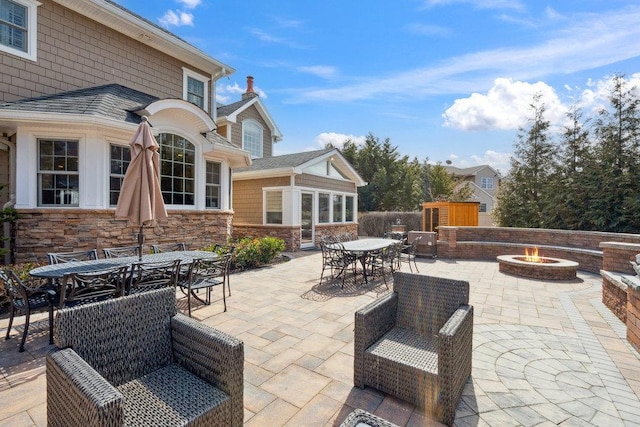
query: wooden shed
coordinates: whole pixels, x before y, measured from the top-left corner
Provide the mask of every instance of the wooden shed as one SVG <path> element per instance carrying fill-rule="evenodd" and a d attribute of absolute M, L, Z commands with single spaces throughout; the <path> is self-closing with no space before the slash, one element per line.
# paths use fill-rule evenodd
<path fill-rule="evenodd" d="M 443 201 L 441 202 L 424 202 L 422 205 L 422 230 L 429 232 L 437 231 L 437 226 L 478 226 L 479 210 L 479 202 L 451 202 Z"/>

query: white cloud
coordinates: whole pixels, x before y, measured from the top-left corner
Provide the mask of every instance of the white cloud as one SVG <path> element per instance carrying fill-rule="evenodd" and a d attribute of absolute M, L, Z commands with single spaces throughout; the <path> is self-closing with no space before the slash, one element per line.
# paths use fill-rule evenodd
<path fill-rule="evenodd" d="M 561 102 L 553 88 L 542 82 L 532 84 L 504 78 L 499 78 L 494 81 L 494 86 L 485 94 L 473 93 L 470 97 L 457 99 L 451 107 L 447 109 L 443 115 L 445 126 L 468 131 L 491 130 L 506 130 L 517 129 L 525 125 L 532 112 L 530 106 L 535 94 L 541 94 L 541 101 L 546 106 L 545 118 L 553 123 L 560 123 L 564 120 L 566 108 Z"/>
<path fill-rule="evenodd" d="M 159 20 L 160 24 L 164 27 L 177 26 L 185 26 L 183 25 L 192 26 L 193 24 L 193 14 L 188 12 L 168 10 Z"/>
<path fill-rule="evenodd" d="M 180 3 L 185 7 L 188 9 L 193 9 L 200 5 L 201 4 L 201 0 L 176 0 Z"/>
<path fill-rule="evenodd" d="M 326 133 L 322 133 L 314 138 L 314 145 L 324 148 L 329 142 L 336 148 L 342 149 L 343 145 L 346 140 L 351 140 L 357 145 L 363 145 L 366 140 L 366 136 L 357 136 L 331 132 Z"/>
<path fill-rule="evenodd" d="M 337 68 L 330 66 L 319 65 L 314 66 L 306 66 L 298 67 L 298 71 L 305 73 L 311 74 L 323 78 L 328 79 L 334 77 L 337 73 Z"/>
<path fill-rule="evenodd" d="M 239 101 L 241 94 L 245 93 L 247 87 L 241 87 L 236 81 L 232 84 L 219 84 L 218 89 L 217 87 L 216 97 L 219 102 L 223 103 Z M 263 99 L 267 99 L 267 94 L 261 89 L 255 85 L 253 87 L 255 93 L 256 93 Z"/>
<path fill-rule="evenodd" d="M 429 7 L 436 6 L 444 6 L 459 3 L 469 4 L 476 8 L 485 9 L 515 9 L 520 10 L 525 8 L 520 1 L 514 0 L 425 0 L 425 5 Z"/>
<path fill-rule="evenodd" d="M 418 23 L 413 23 L 405 26 L 405 30 L 409 33 L 413 34 L 429 36 L 445 36 L 450 34 L 451 32 L 449 29 L 441 26 L 433 25 L 429 25 Z"/>
<path fill-rule="evenodd" d="M 299 94 L 293 101 L 336 101 L 345 102 L 370 99 L 407 98 L 415 99 L 435 94 L 460 94 L 487 90 L 496 76 L 506 76 L 518 80 L 535 80 L 551 75 L 569 74 L 617 63 L 640 55 L 640 7 L 629 7 L 611 12 L 574 15 L 563 21 L 569 24 L 554 31 L 548 30 L 549 37 L 536 45 L 480 51 L 447 59 L 437 64 L 380 77 L 360 77 L 354 80 L 358 83 L 324 89 L 309 89 Z"/>

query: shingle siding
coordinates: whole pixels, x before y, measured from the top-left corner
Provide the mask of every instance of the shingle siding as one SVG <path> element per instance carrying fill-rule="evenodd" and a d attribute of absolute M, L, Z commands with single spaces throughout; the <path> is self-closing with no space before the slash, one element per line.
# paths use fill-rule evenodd
<path fill-rule="evenodd" d="M 233 207 L 234 211 L 234 222 L 245 224 L 263 224 L 263 200 L 262 189 L 265 187 L 286 186 L 290 185 L 290 177 L 278 177 L 276 178 L 269 178 L 250 180 L 244 180 L 234 181 Z"/>
<path fill-rule="evenodd" d="M 245 120 L 250 119 L 259 123 L 263 129 L 263 157 L 270 157 L 273 155 L 272 150 L 272 138 L 271 131 L 267 124 L 259 113 L 255 105 L 252 105 L 238 115 L 237 122 L 238 123 L 232 124 L 231 133 L 231 140 L 233 144 L 241 148 L 242 148 L 242 122 Z"/>
<path fill-rule="evenodd" d="M 37 63 L 2 53 L 2 69 L 0 81 L 0 101 L 10 101 L 111 83 L 117 83 L 163 98 L 182 98 L 183 63 L 105 26 L 65 8 L 50 0 L 44 0 L 38 8 L 38 40 Z M 201 70 L 193 70 L 202 74 Z"/>
<path fill-rule="evenodd" d="M 356 185 L 352 182 L 341 181 L 325 177 L 308 174 L 303 174 L 295 177 L 295 185 L 301 187 L 307 187 L 320 189 L 330 191 L 334 191 L 352 193 L 356 193 Z"/>

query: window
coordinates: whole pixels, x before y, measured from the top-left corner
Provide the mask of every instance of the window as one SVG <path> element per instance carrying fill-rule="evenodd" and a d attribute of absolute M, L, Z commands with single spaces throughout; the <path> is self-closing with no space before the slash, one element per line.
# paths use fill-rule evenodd
<path fill-rule="evenodd" d="M 38 3 L 33 0 L 0 0 L 0 50 L 20 57 L 34 61 L 37 59 L 36 51 L 37 43 L 37 9 Z"/>
<path fill-rule="evenodd" d="M 267 191 L 265 199 L 266 203 L 266 224 L 282 224 L 282 191 Z"/>
<path fill-rule="evenodd" d="M 333 195 L 333 222 L 343 222 L 343 210 L 342 212 L 343 204 L 343 196 L 341 195 Z"/>
<path fill-rule="evenodd" d="M 130 150 L 128 147 L 116 145 L 110 145 L 110 177 L 109 200 L 109 204 L 114 207 L 117 203 L 124 176 L 130 162 Z"/>
<path fill-rule="evenodd" d="M 217 162 L 206 162 L 206 187 L 205 204 L 206 208 L 220 209 L 221 183 L 221 164 Z"/>
<path fill-rule="evenodd" d="M 348 222 L 353 222 L 354 220 L 354 197 L 352 196 L 345 196 L 345 221 Z"/>
<path fill-rule="evenodd" d="M 208 93 L 207 89 L 209 81 L 207 77 L 198 74 L 183 67 L 184 78 L 183 79 L 183 98 L 188 101 L 196 105 L 202 109 L 208 112 Z"/>
<path fill-rule="evenodd" d="M 480 203 L 479 206 L 479 212 L 484 213 L 488 212 L 487 211 L 487 204 L 485 203 Z"/>
<path fill-rule="evenodd" d="M 38 206 L 79 206 L 79 188 L 78 141 L 60 140 L 38 140 L 39 157 L 38 178 Z"/>
<path fill-rule="evenodd" d="M 493 178 L 485 177 L 481 177 L 481 188 L 486 189 L 493 189 Z"/>
<path fill-rule="evenodd" d="M 160 182 L 164 203 L 170 205 L 194 205 L 195 193 L 195 150 L 194 145 L 184 138 L 173 134 L 160 134 L 156 139 L 160 147 Z"/>
<path fill-rule="evenodd" d="M 243 123 L 243 149 L 249 152 L 252 158 L 262 158 L 263 154 L 263 144 L 262 137 L 263 129 L 257 122 L 250 120 L 245 120 Z"/>
<path fill-rule="evenodd" d="M 318 223 L 328 223 L 330 218 L 329 216 L 330 208 L 330 194 L 321 193 L 319 194 L 318 213 Z"/>

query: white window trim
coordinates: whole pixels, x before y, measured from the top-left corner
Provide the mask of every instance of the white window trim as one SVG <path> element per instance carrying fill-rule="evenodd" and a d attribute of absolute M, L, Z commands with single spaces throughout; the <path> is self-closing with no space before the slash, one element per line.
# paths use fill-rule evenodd
<path fill-rule="evenodd" d="M 27 19 L 27 53 L 11 47 L 0 44 L 0 51 L 32 61 L 37 61 L 37 7 L 41 5 L 41 3 L 33 0 L 10 0 L 13 2 L 26 7 L 28 16 Z"/>
<path fill-rule="evenodd" d="M 183 100 L 187 100 L 188 96 L 188 78 L 192 78 L 199 81 L 203 82 L 204 86 L 204 106 L 203 110 L 207 112 L 209 111 L 209 83 L 211 79 L 184 67 L 183 68 Z"/>
<path fill-rule="evenodd" d="M 486 189 L 493 189 L 493 178 L 491 177 L 481 177 L 481 188 Z"/>
<path fill-rule="evenodd" d="M 284 214 L 285 210 L 284 203 L 285 198 L 284 197 L 284 192 L 285 188 L 276 187 L 274 188 L 263 188 L 263 225 L 284 225 Z M 281 201 L 281 213 L 283 216 L 282 222 L 280 224 L 270 223 L 267 222 L 267 194 L 271 192 L 275 193 L 280 192 L 282 198 Z"/>
<path fill-rule="evenodd" d="M 264 155 L 264 129 L 262 125 L 258 121 L 251 119 L 247 119 L 242 121 L 242 146 L 243 150 L 251 152 L 245 147 L 245 125 L 252 125 L 256 126 L 259 130 L 260 152 L 258 156 L 253 156 L 253 153 L 251 158 L 262 158 Z"/>
<path fill-rule="evenodd" d="M 224 194 L 223 177 L 224 165 L 222 161 L 215 159 L 216 160 L 209 159 L 205 159 L 204 169 L 205 175 L 204 181 L 205 191 L 203 196 L 204 200 L 204 210 L 223 210 L 223 192 Z M 210 184 L 207 182 L 206 171 L 208 163 L 215 163 L 219 165 L 219 184 Z M 218 199 L 219 207 L 206 207 L 207 188 L 211 186 L 217 186 L 219 190 L 219 201 Z"/>

